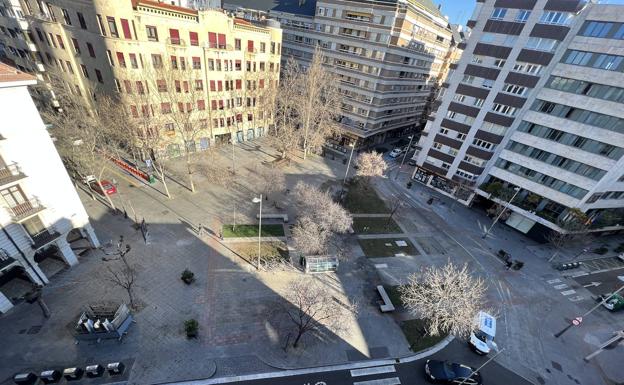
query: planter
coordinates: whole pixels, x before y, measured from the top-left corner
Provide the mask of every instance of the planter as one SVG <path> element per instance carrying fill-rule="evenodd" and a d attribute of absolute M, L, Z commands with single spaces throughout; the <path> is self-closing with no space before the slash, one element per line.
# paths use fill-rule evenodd
<path fill-rule="evenodd" d="M 184 322 L 184 326 L 187 338 L 196 338 L 198 335 L 198 328 L 199 326 L 197 320 L 193 319 L 189 319 Z"/>
<path fill-rule="evenodd" d="M 186 269 L 182 272 L 181 276 L 181 280 L 187 284 L 188 285 L 189 285 L 195 281 L 194 273 L 187 269 Z"/>

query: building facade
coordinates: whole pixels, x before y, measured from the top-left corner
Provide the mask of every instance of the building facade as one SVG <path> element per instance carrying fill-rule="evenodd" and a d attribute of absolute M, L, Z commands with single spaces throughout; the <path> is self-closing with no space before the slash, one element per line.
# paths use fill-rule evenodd
<path fill-rule="evenodd" d="M 279 20 L 284 31 L 283 39 L 284 49 L 282 63 L 292 57 L 305 66 L 310 60 L 317 44 L 321 47 L 328 59 L 328 68 L 338 76 L 340 91 L 344 97 L 342 101 L 340 121 L 345 133 L 335 144 L 341 148 L 356 138 L 363 147 L 382 142 L 387 138 L 418 130 L 424 125 L 427 110 L 437 87 L 445 76 L 450 47 L 454 44 L 451 27 L 438 8 L 428 0 L 306 0 L 288 2 L 235 0 L 223 0 L 224 8 L 257 19 L 268 16 Z"/>
<path fill-rule="evenodd" d="M 564 223 L 578 209 L 587 215 L 587 224 L 592 231 L 618 230 L 624 226 L 624 139 L 623 88 L 619 87 L 624 79 L 624 7 L 571 0 L 479 1 L 469 24 L 473 29 L 463 55 L 450 77 L 448 90 L 437 113 L 431 116 L 414 158 L 418 163 L 413 178 L 468 204 L 475 199 L 489 199 L 502 205 L 512 197 L 511 212 L 505 223 L 525 233 L 565 232 Z M 509 192 L 504 199 L 492 193 L 492 184 Z"/>
<path fill-rule="evenodd" d="M 11 60 L 26 71 L 38 70 L 42 80 L 62 82 L 66 91 L 83 98 L 89 103 L 94 103 L 98 93 L 119 93 L 130 115 L 139 120 L 148 121 L 140 134 L 160 138 L 158 152 L 170 156 L 207 149 L 213 144 L 232 140 L 250 140 L 263 134 L 271 122 L 271 114 L 264 114 L 262 96 L 270 82 L 277 81 L 280 67 L 281 29 L 274 21 L 252 22 L 229 16 L 222 11 L 213 9 L 200 11 L 151 0 L 59 0 L 45 2 L 38 0 L 2 0 L 5 6 L 0 6 L 0 36 Z"/>
<path fill-rule="evenodd" d="M 75 265 L 79 261 L 73 249 L 99 247 L 99 243 L 84 209 L 26 87 L 36 84 L 36 78 L 0 62 L 0 112 L 3 118 L 3 123 L 0 129 L 0 206 L 0 218 L 2 230 L 0 234 L 0 313 L 7 312 L 19 296 L 32 289 L 32 285 L 46 285 L 52 274 L 65 267 Z"/>

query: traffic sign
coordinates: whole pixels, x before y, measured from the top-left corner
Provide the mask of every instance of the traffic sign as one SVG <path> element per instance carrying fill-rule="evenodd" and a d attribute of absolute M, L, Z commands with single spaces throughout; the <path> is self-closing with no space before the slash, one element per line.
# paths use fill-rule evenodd
<path fill-rule="evenodd" d="M 572 324 L 575 326 L 579 326 L 582 322 L 582 317 L 576 317 L 576 318 L 572 320 Z"/>

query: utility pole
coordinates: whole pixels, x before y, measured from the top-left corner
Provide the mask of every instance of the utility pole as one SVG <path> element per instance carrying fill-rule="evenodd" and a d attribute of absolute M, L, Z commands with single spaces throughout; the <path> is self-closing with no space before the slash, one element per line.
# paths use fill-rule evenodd
<path fill-rule="evenodd" d="M 407 156 L 407 155 L 411 148 L 411 145 L 415 135 L 412 135 L 408 138 L 410 138 L 410 143 L 409 141 L 408 147 L 404 155 L 401 163 L 399 167 L 395 176 L 395 180 L 397 180 L 400 173 L 403 165 Z"/>
<path fill-rule="evenodd" d="M 600 345 L 599 349 L 598 349 L 584 358 L 584 361 L 588 362 L 590 360 L 594 357 L 601 353 L 603 350 L 612 344 L 620 341 L 624 339 L 624 330 L 620 330 L 615 332 L 613 337 Z"/>
<path fill-rule="evenodd" d="M 498 221 L 502 215 L 508 208 L 510 204 L 520 191 L 520 187 L 518 187 L 514 188 L 515 192 L 509 201 L 507 201 L 504 207 L 501 211 L 496 217 L 492 224 L 491 225 L 483 235 L 482 238 L 485 239 L 494 226 Z"/>
<path fill-rule="evenodd" d="M 346 182 L 348 175 L 349 170 L 355 146 L 355 143 L 352 143 L 350 144 L 351 150 L 345 174 L 343 181 L 343 187 L 346 183 Z"/>

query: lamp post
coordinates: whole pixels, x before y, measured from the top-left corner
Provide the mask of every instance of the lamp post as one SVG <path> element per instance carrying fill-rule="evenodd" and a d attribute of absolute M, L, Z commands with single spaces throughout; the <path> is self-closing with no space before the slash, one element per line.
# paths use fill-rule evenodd
<path fill-rule="evenodd" d="M 520 190 L 520 187 L 516 187 L 514 188 L 515 192 L 511 198 L 510 199 L 505 205 L 502 211 L 497 215 L 495 219 L 491 225 L 483 235 L 482 238 L 485 239 L 491 230 L 498 221 L 504 212 L 506 211 L 513 200 L 516 197 Z"/>
<path fill-rule="evenodd" d="M 404 155 L 401 163 L 399 167 L 395 176 L 395 180 L 397 180 L 400 173 L 405 160 L 409 151 L 410 151 L 412 142 L 414 137 L 414 135 L 412 135 L 408 138 L 410 138 L 410 143 L 409 141 L 408 147 Z"/>
<path fill-rule="evenodd" d="M 258 239 L 258 249 L 257 266 L 256 266 L 258 271 L 260 266 L 261 248 L 261 232 L 262 210 L 262 194 L 260 194 L 260 197 L 254 197 L 252 200 L 253 203 L 258 203 L 260 204 L 259 209 L 259 227 L 258 232 L 259 230 Z"/>
<path fill-rule="evenodd" d="M 351 147 L 351 150 L 345 174 L 343 181 L 343 187 L 346 183 L 346 181 L 348 174 L 350 165 L 355 146 L 355 143 L 351 143 L 349 146 Z"/>
<path fill-rule="evenodd" d="M 478 372 L 489 363 L 492 361 L 506 349 L 504 348 L 503 348 L 499 350 L 498 349 L 494 342 L 492 341 L 493 346 L 489 344 L 487 345 L 489 346 L 498 351 L 497 352 L 497 353 L 491 357 L 484 363 L 475 370 L 472 371 L 468 378 L 466 378 L 461 382 L 457 385 L 462 385 L 476 373 Z"/>

